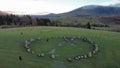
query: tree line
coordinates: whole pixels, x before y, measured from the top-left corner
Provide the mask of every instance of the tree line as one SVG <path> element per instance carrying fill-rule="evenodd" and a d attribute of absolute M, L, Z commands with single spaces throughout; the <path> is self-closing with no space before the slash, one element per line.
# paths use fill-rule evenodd
<path fill-rule="evenodd" d="M 62 24 L 60 21 L 56 20 L 51 20 L 48 18 L 34 18 L 28 15 L 19 16 L 17 15 L 0 15 L 0 26 L 4 25 L 13 26 L 25 26 L 23 27 L 28 26 L 56 26 L 69 27 L 79 27 L 91 29 L 91 27 L 90 23 L 86 24 L 87 25 L 76 24 L 72 23 L 74 24 Z"/>
<path fill-rule="evenodd" d="M 51 24 L 51 23 L 50 19 L 44 19 L 40 18 L 42 19 L 36 18 L 32 18 L 31 16 L 27 15 L 22 16 L 12 15 L 1 15 L 0 18 L 0 25 L 10 25 L 23 26 L 31 26 L 29 25 L 34 26 L 40 25 L 43 26 L 47 26 Z"/>

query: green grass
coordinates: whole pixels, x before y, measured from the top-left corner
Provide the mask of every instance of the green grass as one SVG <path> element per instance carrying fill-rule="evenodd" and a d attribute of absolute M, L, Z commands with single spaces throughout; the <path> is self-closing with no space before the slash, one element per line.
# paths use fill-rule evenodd
<path fill-rule="evenodd" d="M 120 68 L 120 33 L 106 31 L 92 30 L 76 28 L 54 27 L 26 27 L 24 28 L 18 28 L 4 29 L 0 29 L 0 68 Z M 42 58 L 36 56 L 26 52 L 24 48 L 23 47 L 23 42 L 28 39 L 33 38 L 39 38 L 58 37 L 62 37 L 65 36 L 80 36 L 89 38 L 93 40 L 94 41 L 99 44 L 100 48 L 100 52 L 92 58 L 85 60 L 77 61 L 70 63 L 65 60 L 57 61 L 56 62 L 57 58 L 54 60 L 53 60 L 46 56 Z M 42 50 L 39 50 L 38 45 L 41 42 L 37 42 L 32 45 L 32 46 L 36 52 L 40 52 Z M 58 47 L 59 52 L 64 52 L 59 54 L 62 54 L 65 52 L 64 48 L 63 46 L 63 50 L 59 50 L 59 48 Z M 18 60 L 18 56 L 22 56 L 23 60 L 21 61 Z M 77 51 L 74 49 L 70 48 L 71 52 Z M 50 42 L 49 41 L 49 45 L 56 44 Z M 44 46 L 40 49 L 43 49 L 44 51 L 45 46 Z M 45 45 L 48 44 L 48 43 L 41 43 Z M 23 35 L 20 35 L 21 32 L 23 32 Z M 52 40 L 54 42 L 59 40 Z M 80 53 L 82 50 L 83 49 L 80 49 Z M 65 45 L 69 45 L 69 43 L 68 43 Z M 65 56 L 63 55 L 63 59 Z M 48 47 L 47 45 L 46 49 Z"/>
<path fill-rule="evenodd" d="M 97 29 L 98 30 L 107 31 L 111 31 L 115 29 L 114 27 L 91 27 Z"/>
<path fill-rule="evenodd" d="M 42 39 L 32 44 L 31 48 L 36 52 L 39 53 L 44 53 L 48 55 L 49 55 L 49 51 L 50 53 L 53 49 L 56 55 L 58 55 L 57 59 L 58 58 L 65 59 L 71 57 L 81 54 L 81 55 L 86 54 L 91 51 L 92 51 L 92 46 L 89 45 L 91 44 L 86 43 L 81 40 L 68 41 L 64 41 L 64 39 L 62 38 L 53 38 L 49 39 L 48 43 L 46 40 L 47 39 Z M 74 51 L 72 50 L 75 49 Z"/>
<path fill-rule="evenodd" d="M 71 17 L 65 17 L 67 18 L 62 18 L 56 19 L 61 22 L 62 25 L 71 24 L 79 24 L 86 25 L 89 21 L 92 25 L 93 23 L 96 24 L 103 24 L 103 23 L 99 21 L 96 17 L 75 17 L 69 18 Z"/>
<path fill-rule="evenodd" d="M 116 25 L 118 26 L 118 24 L 114 24 L 112 23 L 114 22 L 111 22 L 107 23 L 109 22 L 104 22 L 99 19 L 99 17 L 75 17 L 69 18 L 71 17 L 67 17 L 65 18 L 58 18 L 57 20 L 63 25 L 75 25 L 79 24 L 82 25 L 86 25 L 88 22 L 92 25 L 92 24 L 103 25 L 107 25 L 110 27 L 98 27 L 90 26 L 93 28 L 97 29 L 98 30 L 111 31 L 115 31 L 119 29 L 119 28 L 116 27 Z M 115 26 L 115 27 L 114 28 L 114 26 Z"/>

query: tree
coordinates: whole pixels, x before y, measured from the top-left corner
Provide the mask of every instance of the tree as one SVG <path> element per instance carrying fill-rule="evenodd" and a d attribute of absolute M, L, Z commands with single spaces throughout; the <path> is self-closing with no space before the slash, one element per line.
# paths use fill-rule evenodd
<path fill-rule="evenodd" d="M 87 29 L 91 29 L 91 26 L 89 22 L 87 24 Z"/>

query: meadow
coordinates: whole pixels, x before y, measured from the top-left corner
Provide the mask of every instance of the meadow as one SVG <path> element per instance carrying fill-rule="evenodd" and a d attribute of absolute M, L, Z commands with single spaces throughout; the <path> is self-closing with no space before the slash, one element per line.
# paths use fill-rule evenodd
<path fill-rule="evenodd" d="M 0 29 L 0 68 L 120 68 L 120 33 L 114 32 L 105 31 L 95 30 L 84 29 L 80 28 L 64 27 L 47 27 L 43 26 L 41 27 L 28 27 L 14 28 L 4 29 Z M 60 57 L 53 59 L 45 55 L 45 57 L 39 57 L 35 55 L 29 53 L 25 51 L 24 44 L 25 40 L 27 40 L 33 38 L 38 38 L 42 39 L 54 37 L 56 38 L 59 37 L 65 37 L 63 36 L 67 36 L 74 37 L 72 36 L 81 37 L 86 37 L 91 39 L 95 42 L 100 46 L 100 50 L 98 54 L 91 58 L 81 60 L 72 62 L 68 62 L 65 58 L 71 56 L 76 53 L 76 54 L 80 52 L 81 53 L 85 53 L 89 51 L 90 51 L 90 49 L 89 44 L 88 44 L 81 42 L 76 42 L 77 45 L 80 45 L 79 48 L 70 47 L 70 49 L 67 49 L 71 43 L 67 43 L 63 44 L 68 46 L 67 47 L 63 47 L 63 49 L 55 46 L 57 41 L 58 42 L 62 40 L 57 39 L 49 40 L 49 42 L 43 42 L 45 41 L 39 42 L 37 42 L 33 43 L 31 47 L 33 48 L 35 52 L 39 52 L 40 53 L 42 51 L 47 53 L 48 52 L 55 47 L 56 47 L 56 52 L 58 49 L 58 54 L 59 54 L 63 57 Z M 22 56 L 22 61 L 19 60 L 18 56 Z M 21 36 L 21 32 L 23 33 Z M 42 43 L 42 47 L 41 45 Z"/>

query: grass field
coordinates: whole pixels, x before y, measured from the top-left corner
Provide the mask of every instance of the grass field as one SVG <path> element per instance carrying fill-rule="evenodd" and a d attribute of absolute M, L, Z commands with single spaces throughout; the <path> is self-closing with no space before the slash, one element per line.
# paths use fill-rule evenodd
<path fill-rule="evenodd" d="M 74 28 L 56 27 L 46 27 L 42 26 L 44 27 L 32 27 L 16 28 L 4 29 L 0 29 L 0 68 L 120 68 L 120 33 L 115 32 L 103 31 L 95 30 L 91 30 L 78 28 Z M 53 60 L 46 56 L 41 58 L 26 52 L 23 46 L 24 41 L 31 38 L 41 38 L 56 37 L 62 37 L 64 36 L 77 36 L 86 37 L 91 39 L 97 43 L 100 47 L 100 51 L 98 54 L 91 58 L 84 60 L 77 61 L 73 62 L 68 62 L 64 59 L 61 58 L 57 58 Z M 37 43 L 33 43 L 32 48 L 37 52 L 44 51 L 44 50 L 48 52 L 49 51 L 49 47 L 43 46 L 41 48 L 40 43 L 41 42 L 35 42 Z M 68 51 L 68 55 L 72 54 L 72 52 L 74 53 L 78 53 L 78 51 L 78 49 L 72 49 L 71 47 L 69 51 L 63 49 L 65 49 L 64 46 L 62 50 L 61 51 L 58 47 L 57 49 L 62 56 L 63 54 L 63 58 L 67 57 L 65 56 L 64 56 Z M 85 42 L 79 45 L 81 45 L 81 49 L 79 49 L 80 53 L 81 52 L 85 49 L 87 48 L 88 50 L 85 50 L 86 52 L 90 50 L 89 49 L 89 47 L 85 46 L 82 45 L 82 44 L 87 45 Z M 42 45 L 53 45 L 52 48 L 54 48 L 54 47 L 55 42 L 57 42 L 60 40 L 51 40 L 49 40 L 54 42 L 54 43 L 48 42 L 50 43 L 46 43 L 43 41 Z M 21 61 L 19 61 L 18 56 L 22 56 L 23 60 Z M 21 32 L 23 32 L 23 35 L 21 35 Z M 70 45 L 68 44 L 70 43 L 66 44 L 64 45 Z M 77 52 L 75 52 L 76 50 L 77 50 Z M 78 44 L 80 43 L 76 43 Z M 60 59 L 62 60 L 59 60 Z M 60 61 L 57 61 L 58 60 Z"/>
<path fill-rule="evenodd" d="M 111 21 L 112 19 L 105 20 L 101 20 L 101 18 L 99 17 L 71 17 L 73 18 L 69 17 L 65 17 L 67 18 L 62 18 L 56 19 L 63 25 L 67 25 L 65 26 L 73 25 L 71 26 L 76 25 L 85 25 L 89 22 L 91 25 L 91 27 L 96 29 L 99 30 L 109 31 L 120 32 L 120 29 L 119 24 L 116 24 L 117 18 L 114 19 L 113 17 L 113 19 L 116 21 Z M 108 27 L 105 27 L 106 24 Z M 96 23 L 97 27 L 95 25 Z M 108 18 L 109 18 L 109 17 L 108 16 Z M 103 19 L 104 19 L 104 18 L 103 17 Z M 99 25 L 99 26 L 98 27 L 98 25 Z M 101 26 L 103 27 L 100 27 Z"/>
<path fill-rule="evenodd" d="M 71 18 L 67 17 L 65 18 L 59 18 L 58 21 L 60 21 L 63 25 L 66 24 L 80 24 L 85 25 L 89 22 L 92 24 L 104 24 L 95 17 L 73 17 Z"/>

